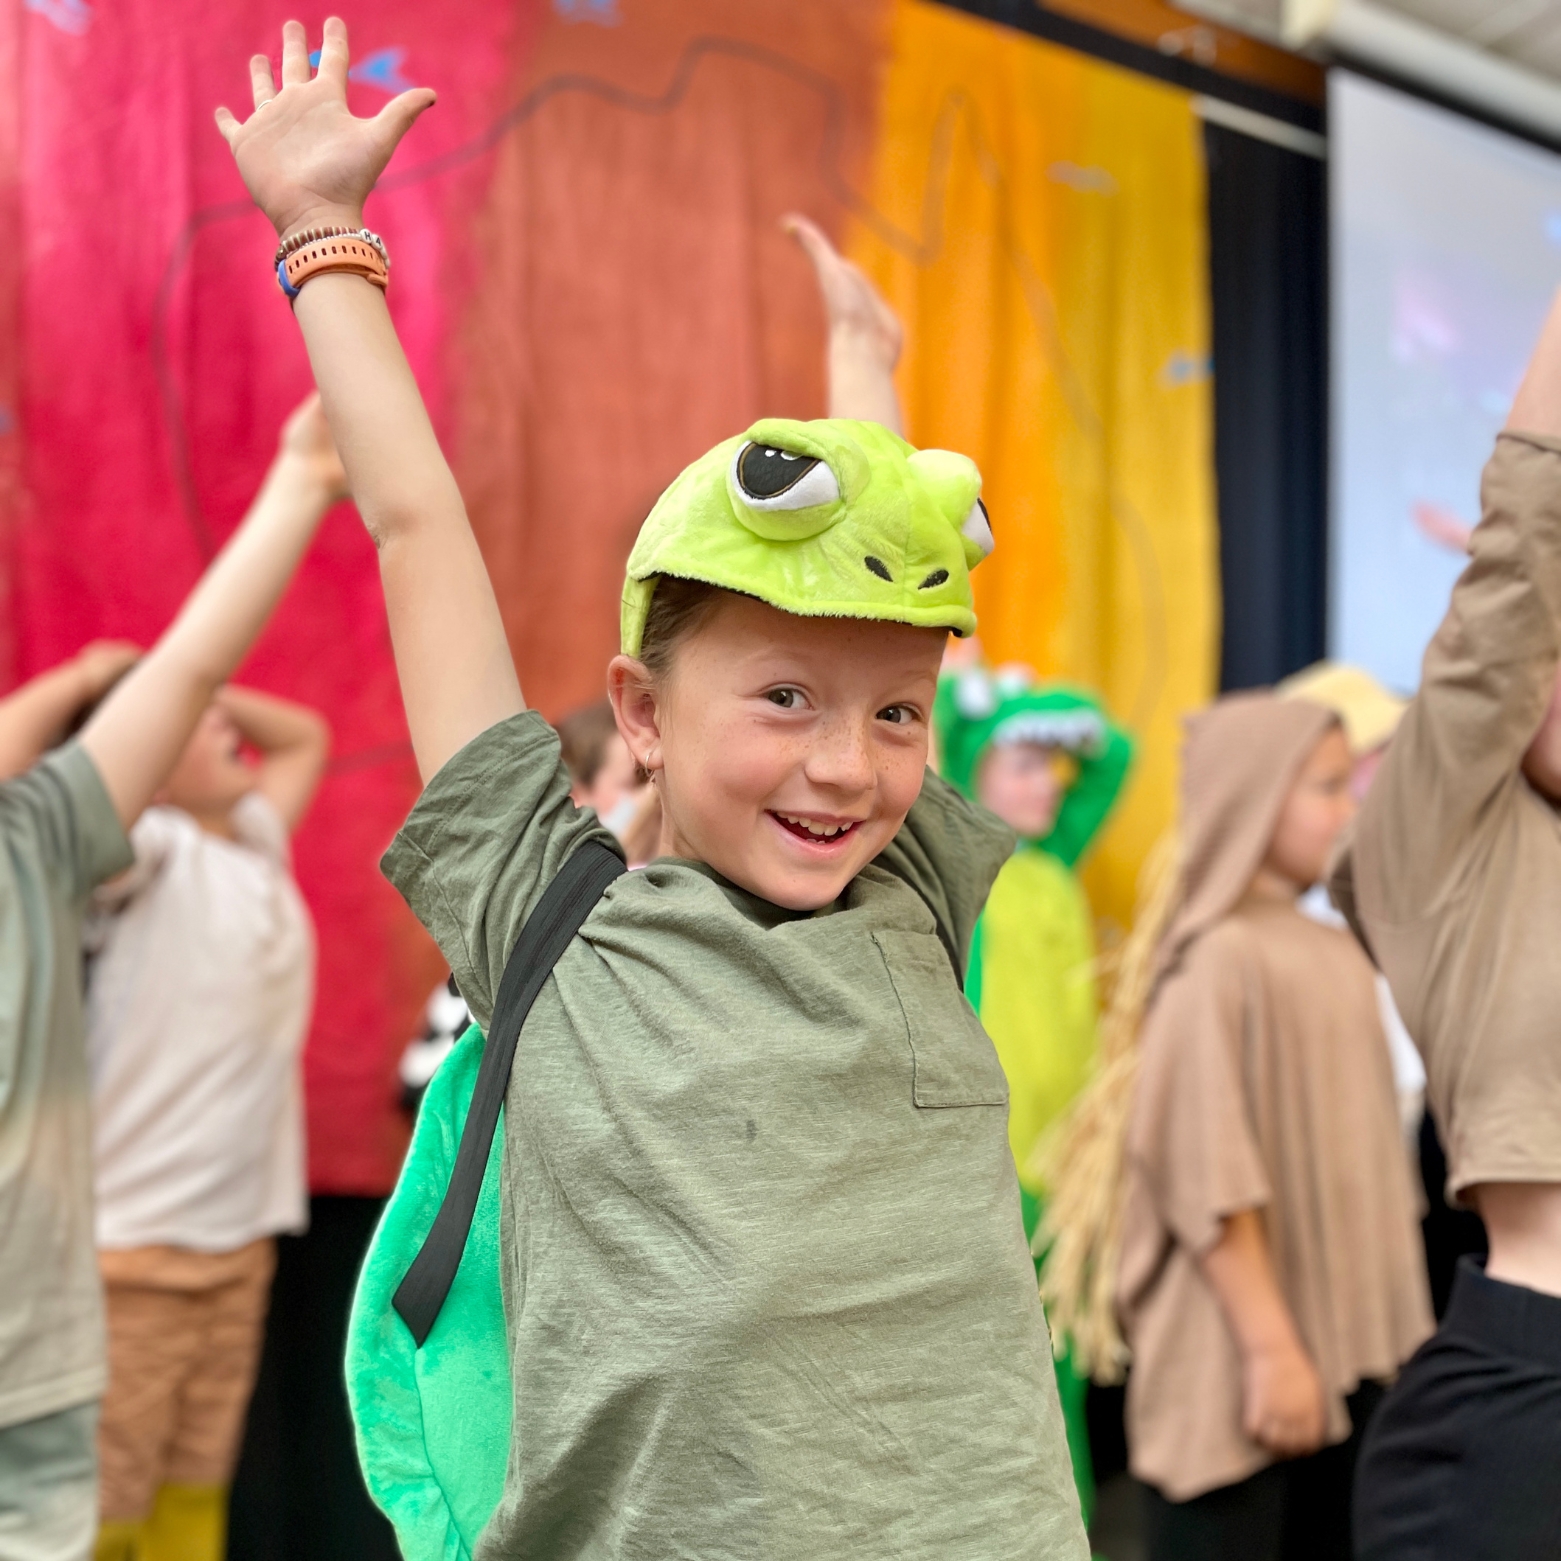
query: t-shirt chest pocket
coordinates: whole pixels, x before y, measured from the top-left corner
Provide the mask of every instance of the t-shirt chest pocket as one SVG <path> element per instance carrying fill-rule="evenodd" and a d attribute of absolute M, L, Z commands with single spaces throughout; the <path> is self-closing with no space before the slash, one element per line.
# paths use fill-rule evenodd
<path fill-rule="evenodd" d="M 1007 1107 L 1007 1082 L 993 1045 L 955 981 L 947 953 L 935 935 L 900 932 L 877 932 L 872 935 L 883 957 L 903 1016 L 913 1058 L 913 1101 L 920 1108 L 988 1106 Z"/>

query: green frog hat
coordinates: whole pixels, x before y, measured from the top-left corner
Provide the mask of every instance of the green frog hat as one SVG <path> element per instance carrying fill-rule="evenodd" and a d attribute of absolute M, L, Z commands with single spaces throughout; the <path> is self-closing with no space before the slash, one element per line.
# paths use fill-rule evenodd
<path fill-rule="evenodd" d="M 945 450 L 918 450 L 883 426 L 865 421 L 764 419 L 694 462 L 666 490 L 643 525 L 628 564 L 621 614 L 622 650 L 637 657 L 657 580 L 661 575 L 696 580 L 752 596 L 786 612 L 804 616 L 846 617 L 942 628 L 967 636 L 976 626 L 969 572 L 992 551 L 993 537 L 980 495 L 981 473 L 967 457 Z"/>

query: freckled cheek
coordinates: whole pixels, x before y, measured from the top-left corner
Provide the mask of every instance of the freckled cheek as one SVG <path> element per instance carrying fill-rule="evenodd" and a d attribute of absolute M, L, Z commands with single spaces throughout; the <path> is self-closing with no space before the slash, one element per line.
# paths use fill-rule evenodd
<path fill-rule="evenodd" d="M 879 807 L 885 815 L 903 817 L 919 796 L 926 774 L 926 756 L 923 750 L 919 752 L 894 753 L 878 766 Z"/>

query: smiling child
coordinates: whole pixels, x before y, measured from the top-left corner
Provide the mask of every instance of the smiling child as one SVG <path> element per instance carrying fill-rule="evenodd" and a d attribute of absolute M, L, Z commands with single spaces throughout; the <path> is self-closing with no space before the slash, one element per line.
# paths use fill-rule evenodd
<path fill-rule="evenodd" d="M 946 633 L 974 629 L 968 572 L 991 545 L 974 465 L 950 452 L 920 451 L 869 423 L 766 421 L 694 462 L 661 498 L 635 545 L 609 684 L 621 734 L 662 799 L 662 857 L 611 884 L 555 967 L 520 1037 L 504 1112 L 502 1269 L 515 1415 L 503 1498 L 473 1549 L 477 1557 L 640 1557 L 1082 1558 L 1086 1554 L 1006 1133 L 1006 1088 L 996 1056 L 959 989 L 972 926 L 1013 835 L 926 772 L 929 720 Z M 571 851 L 611 836 L 572 803 L 555 733 L 524 706 L 488 577 L 383 303 L 384 269 L 361 234 L 362 204 L 400 136 L 433 95 L 409 92 L 367 122 L 345 109 L 346 29 L 333 18 L 312 78 L 303 27 L 287 24 L 280 93 L 262 56 L 251 63 L 257 111 L 245 124 L 219 116 L 250 191 L 282 235 L 294 306 L 360 510 L 376 544 L 412 738 L 427 788 L 384 866 L 436 937 L 481 1025 L 521 927 Z"/>

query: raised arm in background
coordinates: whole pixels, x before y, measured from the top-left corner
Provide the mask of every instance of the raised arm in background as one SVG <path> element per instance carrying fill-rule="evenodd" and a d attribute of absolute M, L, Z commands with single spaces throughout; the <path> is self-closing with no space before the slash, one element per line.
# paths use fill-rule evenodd
<path fill-rule="evenodd" d="M 259 790 L 279 812 L 291 833 L 295 831 L 307 811 L 323 775 L 330 748 L 330 726 L 323 717 L 309 707 L 251 689 L 228 685 L 217 694 L 216 702 L 236 726 L 243 739 L 259 753 Z"/>
<path fill-rule="evenodd" d="M 783 228 L 795 238 L 811 260 L 817 276 L 828 322 L 828 416 L 878 422 L 903 436 L 904 426 L 893 378 L 903 341 L 903 331 L 895 314 L 860 268 L 840 255 L 818 225 L 798 213 L 783 218 Z"/>
<path fill-rule="evenodd" d="M 10 778 L 30 768 L 46 751 L 62 742 L 80 712 L 91 707 L 142 655 L 139 647 L 124 641 L 93 641 L 73 657 L 28 681 L 0 702 L 0 779 Z"/>
<path fill-rule="evenodd" d="M 1561 439 L 1561 302 L 1560 297 L 1550 312 L 1482 484 L 1482 520 L 1470 539 L 1471 560 L 1455 586 L 1448 611 L 1424 657 L 1420 690 L 1412 702 L 1366 800 L 1356 834 L 1358 854 L 1378 851 L 1396 866 L 1382 885 L 1390 900 L 1372 912 L 1393 921 L 1420 916 L 1460 880 L 1460 867 L 1488 800 L 1504 785 L 1516 784 L 1521 766 L 1544 791 L 1561 792 L 1561 766 L 1548 782 L 1525 757 L 1544 757 L 1546 727 L 1561 737 L 1561 711 L 1554 702 L 1561 647 L 1561 454 L 1524 438 Z"/>
<path fill-rule="evenodd" d="M 458 488 L 443 456 L 379 288 L 356 276 L 333 272 L 309 281 L 295 301 L 295 312 L 359 511 L 376 545 L 401 689 L 419 770 L 425 781 L 479 732 L 525 708 L 499 609 Z M 266 55 L 250 60 L 254 113 L 242 124 L 224 107 L 216 116 L 251 195 L 283 237 L 317 224 L 361 228 L 364 202 L 403 134 L 435 98 L 430 88 L 412 89 L 393 99 L 372 119 L 355 119 L 346 106 L 348 46 L 345 23 L 333 16 L 325 24 L 318 71 L 312 77 L 305 29 L 293 20 L 283 27 L 282 87 L 276 88 Z"/>
<path fill-rule="evenodd" d="M 279 450 L 254 501 L 239 527 L 184 603 L 172 626 L 103 701 L 82 732 L 82 744 L 96 765 L 118 815 L 126 828 L 137 818 L 166 778 L 204 710 L 238 665 L 266 623 L 327 511 L 345 494 L 342 472 L 316 396 L 311 395 L 285 424 Z"/>

